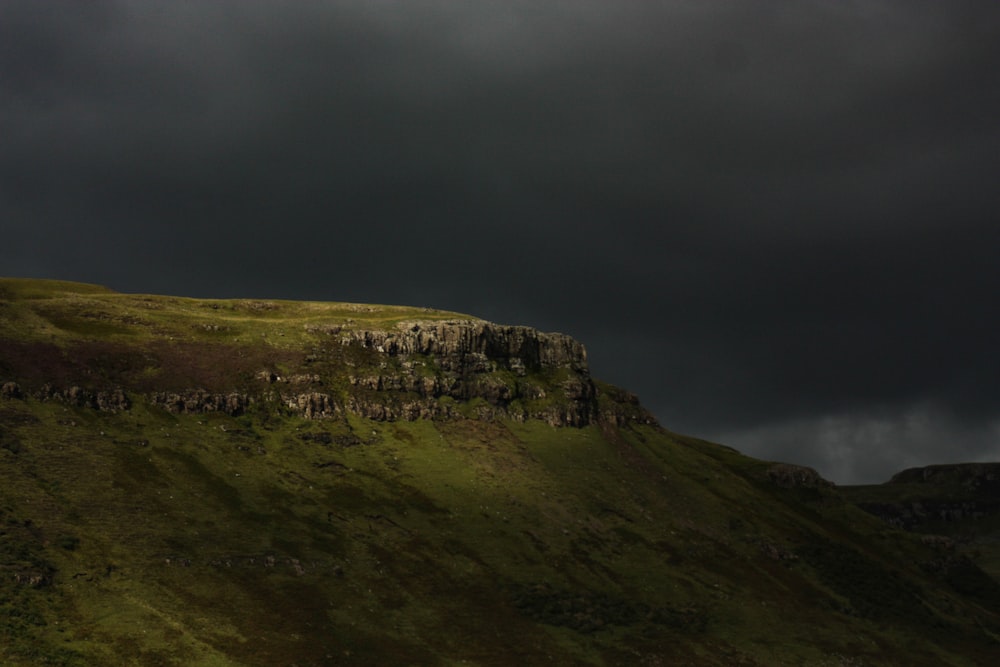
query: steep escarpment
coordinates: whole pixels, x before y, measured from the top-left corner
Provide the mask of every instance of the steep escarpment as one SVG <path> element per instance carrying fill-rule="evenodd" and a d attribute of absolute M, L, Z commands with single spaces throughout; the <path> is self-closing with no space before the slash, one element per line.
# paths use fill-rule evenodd
<path fill-rule="evenodd" d="M 860 487 L 848 491 L 860 507 L 893 525 L 911 530 L 944 524 L 983 520 L 1000 515 L 1000 463 L 969 463 L 964 464 L 936 465 L 907 469 L 895 474 L 886 484 L 870 487 Z"/>
<path fill-rule="evenodd" d="M 507 417 L 517 420 L 540 419 L 554 426 L 584 426 L 604 418 L 620 423 L 635 421 L 653 423 L 653 417 L 611 388 L 602 392 L 590 377 L 585 349 L 579 342 L 564 334 L 540 332 L 529 327 L 497 325 L 482 321 L 458 320 L 442 322 L 404 321 L 391 330 L 361 330 L 342 332 L 341 345 L 358 348 L 365 362 L 351 368 L 346 406 L 350 411 L 382 421 L 447 418 L 459 415 L 488 419 Z"/>
<path fill-rule="evenodd" d="M 277 302 L 169 301 L 90 292 L 66 297 L 9 301 L 7 329 L 19 328 L 18 335 L 0 336 L 0 381 L 9 384 L 4 396 L 23 396 L 110 411 L 128 409 L 132 398 L 142 398 L 174 414 L 225 413 L 233 417 L 257 409 L 283 410 L 312 419 L 332 419 L 351 414 L 381 421 L 458 418 L 540 420 L 557 427 L 580 427 L 600 421 L 616 424 L 656 422 L 631 394 L 591 379 L 584 346 L 570 336 L 458 317 L 424 309 L 396 309 L 412 317 L 386 317 L 386 307 L 297 305 Z"/>
<path fill-rule="evenodd" d="M 398 323 L 394 330 L 373 330 L 344 331 L 346 341 L 393 356 L 425 355 L 436 358 L 445 370 L 461 372 L 472 370 L 483 371 L 502 367 L 522 375 L 528 370 L 557 367 L 570 367 L 587 370 L 586 352 L 582 344 L 566 335 L 557 333 L 543 333 L 526 326 L 504 326 L 478 320 L 451 320 L 447 321 L 406 321 Z"/>

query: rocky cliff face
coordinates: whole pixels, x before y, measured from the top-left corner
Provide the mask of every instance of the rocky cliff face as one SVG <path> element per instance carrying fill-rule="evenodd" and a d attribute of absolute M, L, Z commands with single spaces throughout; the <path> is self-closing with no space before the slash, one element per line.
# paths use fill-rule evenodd
<path fill-rule="evenodd" d="M 389 420 L 451 417 L 470 410 L 478 418 L 542 419 L 555 426 L 582 426 L 593 422 L 598 414 L 597 390 L 590 376 L 583 345 L 563 334 L 543 333 L 527 327 L 503 326 L 481 321 L 455 321 L 437 322 L 406 321 L 389 331 L 344 331 L 340 343 L 376 353 L 365 367 L 349 375 L 348 410 L 376 419 Z"/>
<path fill-rule="evenodd" d="M 360 328 L 350 325 L 310 325 L 305 329 L 316 343 L 300 359 L 254 370 L 251 381 L 240 386 L 193 386 L 172 391 L 142 391 L 147 400 L 173 413 L 221 412 L 235 416 L 260 405 L 272 405 L 310 419 L 336 418 L 350 413 L 381 421 L 454 418 L 542 420 L 554 426 L 578 427 L 601 421 L 620 425 L 631 422 L 655 423 L 655 419 L 627 392 L 595 382 L 590 376 L 585 349 L 577 340 L 563 334 L 541 332 L 528 327 L 499 325 L 479 320 L 406 321 L 387 329 Z M 126 392 L 137 391 L 123 374 L 116 383 L 96 390 L 83 386 L 24 388 L 12 381 L 1 393 L 8 398 L 27 396 L 104 410 L 121 410 L 130 407 Z M 189 378 L 205 377 L 204 365 L 219 363 L 218 358 L 200 360 L 187 351 L 170 360 L 171 348 L 160 348 L 154 353 L 160 366 L 176 366 L 181 359 L 192 367 Z"/>
<path fill-rule="evenodd" d="M 78 407 L 84 407 L 106 412 L 114 413 L 127 410 L 131 407 L 131 401 L 121 387 L 110 390 L 94 390 L 75 385 L 64 388 L 59 388 L 47 383 L 35 391 L 30 393 L 31 397 L 44 401 L 55 401 Z M 17 382 L 9 381 L 0 385 L 0 398 L 13 399 L 24 399 L 28 396 Z"/>
<path fill-rule="evenodd" d="M 935 485 L 959 484 L 970 489 L 992 489 L 993 495 L 1000 496 L 1000 463 L 968 463 L 964 464 L 934 465 L 903 470 L 892 477 L 888 484 L 909 484 L 913 483 Z"/>
<path fill-rule="evenodd" d="M 537 370 L 541 368 L 568 367 L 586 371 L 587 367 L 586 353 L 583 345 L 566 335 L 557 333 L 543 333 L 528 327 L 499 325 L 477 320 L 428 321 L 412 321 L 399 323 L 394 330 L 380 331 L 344 331 L 344 341 L 392 356 L 422 355 L 436 358 L 444 370 L 461 372 L 468 369 L 477 372 L 489 369 L 506 368 L 522 375 L 528 370 Z"/>
<path fill-rule="evenodd" d="M 590 377 L 584 345 L 564 334 L 544 333 L 528 327 L 499 325 L 477 320 L 452 320 L 448 321 L 404 321 L 389 330 L 340 329 L 332 332 L 345 352 L 349 383 L 342 401 L 343 409 L 370 418 L 385 421 L 448 418 L 463 416 L 482 419 L 511 418 L 518 420 L 540 419 L 554 426 L 583 426 L 602 419 L 621 424 L 631 421 L 654 423 L 653 417 L 639 406 L 635 397 L 610 387 L 602 390 Z M 301 403 L 301 395 L 282 395 L 287 404 Z M 328 413 L 335 414 L 339 405 L 335 398 Z"/>
<path fill-rule="evenodd" d="M 939 525 L 946 523 L 980 522 L 1000 514 L 1000 463 L 970 463 L 966 464 L 936 465 L 908 469 L 898 473 L 882 486 L 888 490 L 899 489 L 901 498 L 890 502 L 866 500 L 856 503 L 862 508 L 895 526 L 910 530 L 919 530 L 928 525 Z"/>

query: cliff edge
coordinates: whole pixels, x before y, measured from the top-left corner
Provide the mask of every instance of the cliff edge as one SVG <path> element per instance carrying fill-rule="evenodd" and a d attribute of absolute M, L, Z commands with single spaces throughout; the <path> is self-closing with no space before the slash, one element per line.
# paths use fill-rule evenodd
<path fill-rule="evenodd" d="M 580 427 L 595 423 L 656 423 L 632 394 L 591 378 L 584 346 L 566 334 L 541 332 L 530 327 L 502 325 L 443 311 L 403 307 L 334 303 L 192 299 L 120 294 L 88 286 L 42 281 L 1 280 L 0 285 L 0 383 L 6 398 L 29 397 L 107 411 L 130 410 L 132 400 L 140 397 L 173 413 L 223 412 L 233 416 L 257 409 L 280 409 L 312 419 L 339 418 L 349 413 L 381 421 L 458 418 L 540 420 L 556 427 Z"/>

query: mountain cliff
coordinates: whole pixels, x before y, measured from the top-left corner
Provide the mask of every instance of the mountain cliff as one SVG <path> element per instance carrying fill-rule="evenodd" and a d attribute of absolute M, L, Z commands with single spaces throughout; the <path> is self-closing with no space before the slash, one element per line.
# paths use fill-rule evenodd
<path fill-rule="evenodd" d="M 52 295 L 7 306 L 3 326 L 6 376 L 26 379 L 4 383 L 4 395 L 22 395 L 114 412 L 131 407 L 126 392 L 136 392 L 173 413 L 221 412 L 237 417 L 257 405 L 287 410 L 310 419 L 334 418 L 350 413 L 380 421 L 447 419 L 456 417 L 538 419 L 555 426 L 585 426 L 592 423 L 656 422 L 631 394 L 591 380 L 584 347 L 569 336 L 518 326 L 504 326 L 436 311 L 347 304 L 301 304 L 249 301 L 175 301 L 167 313 L 161 301 L 102 292 L 91 287 L 70 289 L 63 300 Z M 263 331 L 247 332 L 248 315 L 257 314 Z M 281 324 L 268 333 L 266 324 Z"/>
<path fill-rule="evenodd" d="M 962 548 L 887 524 L 851 504 L 856 499 L 805 467 L 750 459 L 729 448 L 667 432 L 628 392 L 591 377 L 583 345 L 569 337 L 430 309 L 358 304 L 203 299 L 121 294 L 91 285 L 0 278 L 0 662 L 6 665 L 364 665 L 381 664 L 782 665 L 993 665 L 1000 654 L 1000 588 Z"/>

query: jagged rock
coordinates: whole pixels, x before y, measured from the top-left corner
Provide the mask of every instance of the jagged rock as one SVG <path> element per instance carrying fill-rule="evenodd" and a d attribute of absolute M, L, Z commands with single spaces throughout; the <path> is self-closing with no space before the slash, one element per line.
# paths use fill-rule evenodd
<path fill-rule="evenodd" d="M 23 399 L 24 395 L 19 384 L 15 382 L 4 382 L 0 387 L 0 397 L 7 399 Z"/>
<path fill-rule="evenodd" d="M 180 393 L 157 392 L 148 396 L 151 402 L 175 414 L 198 414 L 210 412 L 220 412 L 233 416 L 242 415 L 253 401 L 252 397 L 244 393 L 232 392 L 227 394 L 213 393 L 198 389 Z"/>
<path fill-rule="evenodd" d="M 442 403 L 431 399 L 418 399 L 398 401 L 388 400 L 384 397 L 373 397 L 351 396 L 348 400 L 347 409 L 357 415 L 378 421 L 413 421 L 421 419 L 449 419 L 458 416 L 458 412 L 451 405 Z"/>
<path fill-rule="evenodd" d="M 107 392 L 98 392 L 96 399 L 98 405 L 98 409 L 103 411 L 114 412 L 127 411 L 131 406 L 131 402 L 123 390 L 118 389 Z"/>
<path fill-rule="evenodd" d="M 556 333 L 543 333 L 529 327 L 498 325 L 483 321 L 467 320 L 451 320 L 442 322 L 413 321 L 399 323 L 395 331 L 349 330 L 343 340 L 348 344 L 355 344 L 393 356 L 421 354 L 459 362 L 460 366 L 448 370 L 476 372 L 491 371 L 490 362 L 494 361 L 506 368 L 520 371 L 545 367 L 571 366 L 584 371 L 588 368 L 584 346 L 567 335 Z"/>
<path fill-rule="evenodd" d="M 783 488 L 833 488 L 833 483 L 821 477 L 817 471 L 808 467 L 782 463 L 775 465 L 768 469 L 767 476 L 771 482 Z"/>
<path fill-rule="evenodd" d="M 630 394 L 608 390 L 601 396 L 589 373 L 584 346 L 565 334 L 543 333 L 529 327 L 499 325 L 477 320 L 406 321 L 388 330 L 361 330 L 354 324 L 306 324 L 307 331 L 337 337 L 342 346 L 313 346 L 304 363 L 325 362 L 309 369 L 284 363 L 254 373 L 258 388 L 195 387 L 182 391 L 153 391 L 144 396 L 153 404 L 175 414 L 223 413 L 234 417 L 245 413 L 252 404 L 281 405 L 308 419 L 332 418 L 349 412 L 380 421 L 456 418 L 460 416 L 489 420 L 508 418 L 520 421 L 536 418 L 554 426 L 580 427 L 597 422 L 623 424 L 656 422 Z M 65 388 L 45 385 L 31 396 L 107 412 L 130 410 L 131 403 L 124 389 L 97 390 L 76 385 Z M 0 397 L 13 398 L 25 395 L 18 383 L 11 381 L 0 385 Z M 268 308 L 268 304 L 247 303 L 246 308 Z"/>
<path fill-rule="evenodd" d="M 575 427 L 581 427 L 590 424 L 592 420 L 592 414 L 588 407 L 578 404 L 559 404 L 538 412 L 529 413 L 530 418 L 539 419 L 554 427 L 570 426 Z"/>
<path fill-rule="evenodd" d="M 17 584 L 34 588 L 42 588 L 51 585 L 52 581 L 52 572 L 28 571 L 18 572 L 13 575 L 13 581 Z"/>
<path fill-rule="evenodd" d="M 509 417 L 516 419 L 537 418 L 556 426 L 583 426 L 599 419 L 594 382 L 590 379 L 584 347 L 569 336 L 553 333 L 543 333 L 529 327 L 507 326 L 472 320 L 453 320 L 441 322 L 412 321 L 400 323 L 394 331 L 344 330 L 342 344 L 373 351 L 386 358 L 378 366 L 394 368 L 394 372 L 350 376 L 352 395 L 347 408 L 374 419 L 413 419 L 450 412 L 435 401 L 419 400 L 449 397 L 461 401 L 483 399 L 490 407 L 478 406 L 474 412 L 482 419 Z M 559 382 L 548 406 L 526 410 L 513 404 L 519 400 L 536 401 L 547 397 L 545 377 L 555 372 L 571 374 Z M 526 378 L 530 373 L 541 374 L 540 378 L 513 381 L 512 377 Z M 396 401 L 388 396 L 396 393 L 413 395 Z"/>
<path fill-rule="evenodd" d="M 656 425 L 657 421 L 653 415 L 641 406 L 636 395 L 620 388 L 608 385 L 602 385 L 597 394 L 600 408 L 599 421 L 619 426 L 630 424 L 637 424 Z"/>
<path fill-rule="evenodd" d="M 516 391 L 502 379 L 494 376 L 484 376 L 469 384 L 469 391 L 470 397 L 480 397 L 484 399 L 492 405 L 503 406 L 507 404 L 516 397 Z"/>
<path fill-rule="evenodd" d="M 76 386 L 72 386 L 66 389 L 59 389 L 49 384 L 45 384 L 34 394 L 35 398 L 45 401 L 58 401 L 77 407 L 89 408 L 105 412 L 115 413 L 131 409 L 131 401 L 123 390 L 119 388 L 108 390 L 96 391 Z"/>
<path fill-rule="evenodd" d="M 406 375 L 374 375 L 361 377 L 357 376 L 349 376 L 350 385 L 359 389 L 382 392 L 408 392 L 415 393 L 423 397 L 432 397 L 449 396 L 459 399 L 467 397 L 463 394 L 461 381 L 455 377 L 443 376 L 431 377 L 410 374 Z"/>
<path fill-rule="evenodd" d="M 317 419 L 337 416 L 341 412 L 329 395 L 316 392 L 312 392 L 283 398 L 286 405 L 308 419 Z"/>
<path fill-rule="evenodd" d="M 579 377 L 573 377 L 564 381 L 561 386 L 566 397 L 572 401 L 590 401 L 595 396 L 595 391 L 593 383 L 588 380 L 585 380 Z"/>
<path fill-rule="evenodd" d="M 974 489 L 984 486 L 995 486 L 1000 489 L 1000 463 L 966 463 L 962 464 L 945 464 L 906 469 L 894 475 L 888 484 L 903 484 L 910 483 L 937 484 L 958 483 Z"/>

